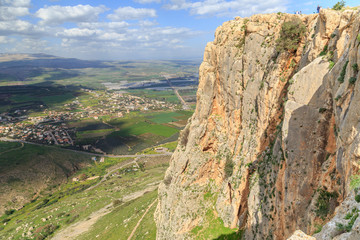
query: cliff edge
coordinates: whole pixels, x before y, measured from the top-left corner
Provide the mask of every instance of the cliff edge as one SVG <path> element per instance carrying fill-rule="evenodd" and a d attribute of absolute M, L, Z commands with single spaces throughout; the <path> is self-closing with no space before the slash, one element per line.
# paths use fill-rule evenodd
<path fill-rule="evenodd" d="M 317 240 L 355 234 L 360 225 L 359 219 L 355 218 L 351 229 L 345 229 L 348 223 L 359 212 L 355 209 L 352 218 L 342 221 L 344 229 L 340 229 L 335 219 L 340 211 L 344 215 L 353 208 L 360 209 L 360 205 L 354 199 L 356 194 L 350 186 L 351 180 L 359 173 L 360 143 L 360 116 L 359 71 L 360 57 L 359 48 L 360 10 L 335 11 L 323 9 L 319 14 L 308 15 L 276 14 L 255 15 L 249 18 L 239 18 L 225 23 L 216 30 L 215 40 L 207 45 L 199 72 L 200 78 L 195 112 L 180 136 L 178 147 L 173 155 L 164 180 L 159 189 L 159 201 L 155 217 L 157 225 L 157 239 L 215 239 L 221 231 L 241 235 L 245 239 L 286 239 L 297 229 L 311 235 L 321 230 L 321 226 L 329 222 L 317 236 Z M 242 230 L 235 233 L 231 229 Z"/>

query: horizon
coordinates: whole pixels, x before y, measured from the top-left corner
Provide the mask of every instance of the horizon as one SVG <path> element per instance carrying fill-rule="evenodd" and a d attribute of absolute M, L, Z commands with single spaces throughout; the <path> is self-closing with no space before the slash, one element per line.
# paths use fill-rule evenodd
<path fill-rule="evenodd" d="M 300 3 L 293 0 L 265 0 L 254 2 L 243 0 L 129 0 L 121 2 L 92 0 L 86 1 L 56 0 L 0 0 L 0 49 L 1 53 L 15 54 L 20 53 L 29 54 L 42 53 L 60 57 L 87 60 L 119 61 L 124 60 L 140 61 L 159 60 L 186 60 L 201 61 L 203 57 L 203 52 L 207 43 L 213 41 L 216 28 L 225 22 L 233 19 L 237 16 L 248 17 L 252 15 L 278 12 L 293 13 L 300 10 L 304 14 L 311 14 L 315 12 L 317 5 L 330 9 L 337 1 L 309 1 Z M 351 7 L 356 6 L 356 1 L 346 1 L 346 5 Z"/>

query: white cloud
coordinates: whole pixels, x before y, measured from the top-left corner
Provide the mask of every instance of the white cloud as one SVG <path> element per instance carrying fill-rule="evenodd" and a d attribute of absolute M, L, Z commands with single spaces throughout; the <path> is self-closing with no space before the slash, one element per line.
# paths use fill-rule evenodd
<path fill-rule="evenodd" d="M 78 23 L 78 25 L 80 28 L 97 29 L 99 28 L 106 29 L 121 30 L 129 26 L 130 24 L 124 21 L 119 21 L 121 22 L 88 22 Z"/>
<path fill-rule="evenodd" d="M 30 0 L 0 0 L 0 21 L 13 20 L 17 18 L 18 17 L 25 16 L 29 14 Z"/>
<path fill-rule="evenodd" d="M 12 43 L 16 41 L 15 39 L 6 37 L 4 36 L 0 36 L 0 44 L 5 44 Z"/>
<path fill-rule="evenodd" d="M 153 18 L 157 16 L 156 13 L 157 12 L 153 9 L 141 8 L 125 7 L 123 7 L 115 10 L 113 14 L 109 14 L 107 17 L 112 20 L 115 21 L 130 20 L 134 20 L 148 18 Z"/>
<path fill-rule="evenodd" d="M 101 31 L 100 30 L 84 29 L 76 28 L 72 28 L 70 29 L 66 29 L 62 32 L 57 33 L 56 36 L 60 37 L 71 38 L 86 38 L 90 37 L 95 36 L 101 33 Z"/>
<path fill-rule="evenodd" d="M 66 6 L 62 6 L 56 5 L 57 6 L 52 6 L 44 8 L 40 8 L 35 14 L 38 18 L 41 18 L 40 24 L 61 24 L 67 22 L 93 22 L 97 20 L 99 14 L 105 12 L 107 9 L 103 6 L 94 7 L 89 5 Z"/>
<path fill-rule="evenodd" d="M 252 15 L 258 13 L 268 13 L 282 11 L 286 11 L 286 1 L 280 0 L 261 0 L 257 1 L 247 0 L 206 0 L 193 2 L 189 2 L 185 0 L 171 0 L 170 4 L 166 5 L 167 8 L 173 10 L 189 10 L 191 14 L 205 16 L 205 15 L 226 16 L 230 17 L 241 16 L 243 17 Z"/>

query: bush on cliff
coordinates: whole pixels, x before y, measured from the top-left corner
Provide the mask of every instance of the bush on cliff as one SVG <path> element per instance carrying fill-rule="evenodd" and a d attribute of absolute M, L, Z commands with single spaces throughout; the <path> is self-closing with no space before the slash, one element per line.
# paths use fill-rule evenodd
<path fill-rule="evenodd" d="M 345 4 L 345 1 L 342 0 L 342 1 L 337 2 L 333 7 L 332 9 L 335 10 L 342 10 L 340 9 L 344 8 Z"/>
<path fill-rule="evenodd" d="M 276 50 L 279 52 L 288 51 L 292 53 L 296 51 L 301 40 L 304 34 L 306 29 L 304 24 L 299 20 L 292 20 L 294 21 L 284 22 L 283 24 L 280 32 L 280 36 L 276 41 Z"/>

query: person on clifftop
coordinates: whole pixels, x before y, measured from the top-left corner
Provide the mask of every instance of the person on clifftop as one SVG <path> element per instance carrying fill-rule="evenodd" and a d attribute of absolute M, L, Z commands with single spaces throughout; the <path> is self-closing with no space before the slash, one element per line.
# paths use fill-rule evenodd
<path fill-rule="evenodd" d="M 318 4 L 317 8 L 317 12 L 318 14 L 321 8 Z"/>

